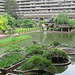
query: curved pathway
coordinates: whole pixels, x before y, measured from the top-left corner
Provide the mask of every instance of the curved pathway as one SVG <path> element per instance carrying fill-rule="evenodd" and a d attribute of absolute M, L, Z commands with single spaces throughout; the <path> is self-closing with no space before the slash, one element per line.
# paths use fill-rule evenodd
<path fill-rule="evenodd" d="M 63 49 L 69 54 L 75 54 L 75 49 Z"/>

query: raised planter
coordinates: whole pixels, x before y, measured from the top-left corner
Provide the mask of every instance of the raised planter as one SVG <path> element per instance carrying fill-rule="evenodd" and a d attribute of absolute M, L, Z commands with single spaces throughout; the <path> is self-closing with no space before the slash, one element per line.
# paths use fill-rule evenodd
<path fill-rule="evenodd" d="M 8 68 L 0 68 L 0 70 L 1 74 L 0 75 L 2 74 L 3 75 L 4 75 L 8 73 L 13 73 L 13 70 L 17 68 L 27 61 L 28 59 L 28 57 L 25 57 L 27 58 L 23 60 L 14 65 L 13 65 Z M 6 53 L 2 55 L 0 57 L 1 59 L 3 56 L 7 56 L 9 54 Z"/>
<path fill-rule="evenodd" d="M 62 63 L 52 64 L 55 66 L 63 66 L 71 64 L 71 60 L 69 59 L 65 59 L 68 61 L 66 63 Z"/>
<path fill-rule="evenodd" d="M 28 60 L 28 58 L 25 59 L 27 60 L 24 60 L 8 68 L 0 68 L 0 70 L 2 73 L 2 75 L 4 75 L 8 73 L 13 73 L 13 70 L 17 68 L 22 65 L 22 64 Z"/>

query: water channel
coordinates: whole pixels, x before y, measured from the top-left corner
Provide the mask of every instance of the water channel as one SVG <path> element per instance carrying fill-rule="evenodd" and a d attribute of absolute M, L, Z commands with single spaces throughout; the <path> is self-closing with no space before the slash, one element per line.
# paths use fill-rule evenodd
<path fill-rule="evenodd" d="M 36 41 L 37 43 L 41 42 L 39 43 L 45 44 L 49 44 L 50 42 L 57 41 L 61 43 L 67 43 L 71 49 L 75 44 L 75 33 L 70 33 L 72 34 L 68 33 L 41 33 L 43 32 L 39 33 L 40 32 L 36 33 L 29 33 L 30 36 L 31 34 L 31 38 L 28 40 L 26 40 L 15 43 L 13 44 L 16 44 L 22 47 L 23 47 L 27 46 L 32 45 L 33 41 Z M 57 69 L 58 72 L 54 75 L 75 75 L 75 55 L 69 55 L 70 60 L 71 58 L 72 63 L 70 65 L 64 66 L 58 66 Z M 0 47 L 0 55 L 4 53 L 5 49 L 5 47 L 6 49 L 8 45 Z"/>

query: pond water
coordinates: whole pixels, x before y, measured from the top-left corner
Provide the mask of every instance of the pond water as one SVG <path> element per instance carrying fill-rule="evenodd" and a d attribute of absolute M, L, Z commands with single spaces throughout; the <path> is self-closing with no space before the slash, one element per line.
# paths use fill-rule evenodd
<path fill-rule="evenodd" d="M 71 60 L 72 61 L 70 65 L 64 66 L 59 66 L 57 67 L 58 73 L 54 74 L 57 75 L 75 75 L 75 55 L 71 55 L 69 56 Z"/>
<path fill-rule="evenodd" d="M 23 47 L 27 46 L 32 45 L 33 41 L 36 41 L 37 43 L 41 42 L 39 43 L 45 44 L 49 44 L 50 42 L 57 41 L 61 43 L 65 43 L 69 44 L 69 46 L 70 48 L 74 46 L 75 44 L 75 33 L 70 33 L 72 34 L 68 33 L 41 33 L 43 32 L 39 33 L 40 32 L 36 33 L 29 33 L 30 36 L 31 34 L 31 38 L 28 40 L 26 40 L 15 43 L 14 44 L 18 45 L 22 47 Z M 57 67 L 58 71 L 55 75 L 75 75 L 75 55 L 71 55 L 69 56 L 72 61 L 72 63 L 70 65 L 66 66 L 61 66 Z M 8 45 L 0 47 L 0 55 L 4 53 L 5 49 L 5 47 L 6 49 Z"/>

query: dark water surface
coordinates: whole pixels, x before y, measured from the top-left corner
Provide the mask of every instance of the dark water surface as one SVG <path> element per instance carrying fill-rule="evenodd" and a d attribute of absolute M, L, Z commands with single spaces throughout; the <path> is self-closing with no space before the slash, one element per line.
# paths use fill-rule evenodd
<path fill-rule="evenodd" d="M 38 43 L 41 42 L 39 43 L 45 44 L 49 44 L 50 42 L 57 41 L 61 43 L 68 43 L 69 45 L 69 47 L 73 47 L 75 44 L 75 33 L 70 33 L 72 34 L 68 33 L 41 33 L 37 32 L 39 33 L 29 33 L 30 36 L 31 34 L 31 38 L 27 40 L 22 41 L 14 43 L 15 44 L 20 46 L 23 47 L 27 46 L 32 45 L 32 42 L 35 41 Z M 57 67 L 58 71 L 55 75 L 75 75 L 75 55 L 71 55 L 69 56 L 72 61 L 72 63 L 70 65 L 66 66 L 61 66 Z M 8 45 L 0 47 L 0 55 L 4 53 L 5 49 L 5 47 L 6 49 Z"/>

